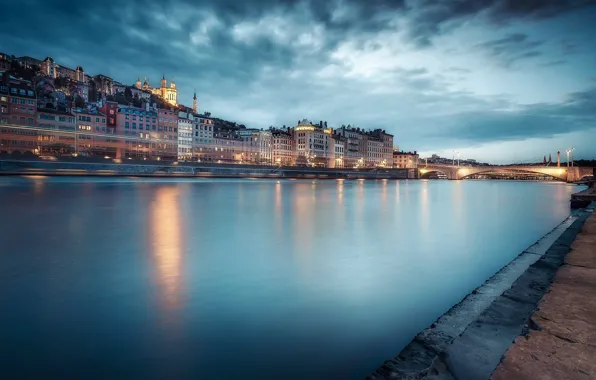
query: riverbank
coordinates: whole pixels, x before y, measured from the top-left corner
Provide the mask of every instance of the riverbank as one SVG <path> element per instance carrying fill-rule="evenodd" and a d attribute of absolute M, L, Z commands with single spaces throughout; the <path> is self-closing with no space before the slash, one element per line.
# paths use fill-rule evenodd
<path fill-rule="evenodd" d="M 586 220 L 593 212 L 594 203 L 590 208 L 576 211 L 573 215 L 510 263 L 419 334 L 394 358 L 387 361 L 366 379 L 431 379 L 435 380 L 462 379 L 488 379 L 499 364 L 502 357 L 516 337 L 527 332 L 529 328 L 527 322 L 554 278 L 556 272 L 565 258 Z"/>
<path fill-rule="evenodd" d="M 202 177 L 221 178 L 286 178 L 309 179 L 417 179 L 417 171 L 410 169 L 354 169 L 308 168 L 231 164 L 147 161 L 137 162 L 124 162 L 117 160 L 108 160 L 93 162 L 77 160 L 47 161 L 37 159 L 27 160 L 15 160 L 1 159 L 0 164 L 0 175 L 28 175 L 37 174 L 55 176 L 65 175 L 94 176 L 120 176 L 198 178 Z"/>
<path fill-rule="evenodd" d="M 580 233 L 571 246 L 571 252 L 565 257 L 564 264 L 558 271 L 552 285 L 540 303 L 536 312 L 531 316 L 528 333 L 517 338 L 492 376 L 491 380 L 554 379 L 596 379 L 596 300 L 594 296 L 596 292 L 596 214 L 593 213 L 586 222 Z"/>
<path fill-rule="evenodd" d="M 583 208 L 587 207 L 590 203 L 596 201 L 596 190 L 593 181 L 591 187 L 577 193 L 572 194 L 570 202 L 571 202 L 571 209 Z"/>

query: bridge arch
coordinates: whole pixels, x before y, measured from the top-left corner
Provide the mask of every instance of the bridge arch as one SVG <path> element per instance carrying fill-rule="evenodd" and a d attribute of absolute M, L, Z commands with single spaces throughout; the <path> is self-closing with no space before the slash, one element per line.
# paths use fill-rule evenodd
<path fill-rule="evenodd" d="M 479 168 L 478 170 L 462 169 L 459 170 L 457 175 L 458 179 L 467 179 L 476 175 L 489 174 L 493 174 L 497 175 L 501 174 L 506 175 L 512 175 L 541 176 L 550 178 L 561 181 L 567 181 L 567 173 L 565 169 L 549 170 L 542 170 L 539 167 L 535 170 L 524 168 L 506 168 L 508 167 L 498 168 L 493 167 L 491 168 Z"/>

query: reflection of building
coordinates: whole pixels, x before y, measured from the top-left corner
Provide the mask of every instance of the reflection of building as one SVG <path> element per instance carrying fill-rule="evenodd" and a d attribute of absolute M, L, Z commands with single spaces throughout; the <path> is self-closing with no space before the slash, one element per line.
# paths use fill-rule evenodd
<path fill-rule="evenodd" d="M 322 120 L 318 126 L 305 119 L 298 123 L 295 129 L 295 135 L 296 163 L 300 165 L 317 166 L 329 166 L 329 160 L 333 158 L 332 146 L 330 142 L 332 129 L 324 127 Z"/>
<path fill-rule="evenodd" d="M 418 164 L 419 156 L 416 151 L 412 152 L 408 152 L 395 151 L 393 154 L 393 168 L 417 168 Z"/>
<path fill-rule="evenodd" d="M 167 82 L 164 75 L 162 78 L 160 88 L 153 88 L 151 87 L 147 78 L 146 77 L 142 85 L 139 77 L 134 85 L 138 90 L 142 90 L 149 91 L 153 94 L 161 97 L 165 101 L 173 106 L 177 106 L 177 89 L 173 79 L 169 86 L 167 86 Z"/>
<path fill-rule="evenodd" d="M 286 166 L 294 165 L 294 140 L 290 127 L 286 130 L 271 128 L 272 140 L 272 149 L 273 163 Z"/>

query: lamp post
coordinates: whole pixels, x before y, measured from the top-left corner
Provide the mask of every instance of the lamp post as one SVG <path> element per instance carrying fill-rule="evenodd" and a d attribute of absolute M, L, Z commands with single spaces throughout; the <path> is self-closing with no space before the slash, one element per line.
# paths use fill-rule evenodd
<path fill-rule="evenodd" d="M 457 165 L 459 168 L 460 164 L 460 152 L 458 151 L 456 152 L 457 156 Z"/>
<path fill-rule="evenodd" d="M 453 153 L 452 160 L 452 166 L 455 166 L 455 157 L 456 151 L 454 150 L 451 152 Z"/>
<path fill-rule="evenodd" d="M 571 150 L 571 166 L 574 167 L 574 158 L 573 153 L 575 149 L 575 148 L 572 147 Z"/>
<path fill-rule="evenodd" d="M 567 149 L 566 151 L 567 157 L 567 166 L 569 169 L 570 165 L 570 157 L 571 149 Z"/>

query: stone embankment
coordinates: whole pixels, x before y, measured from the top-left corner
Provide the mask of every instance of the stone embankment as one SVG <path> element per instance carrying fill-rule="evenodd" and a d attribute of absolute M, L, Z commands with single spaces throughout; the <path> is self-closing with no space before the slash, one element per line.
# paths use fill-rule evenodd
<path fill-rule="evenodd" d="M 596 213 L 585 222 L 581 232 L 571 246 L 571 252 L 565 257 L 564 264 L 558 271 L 551 287 L 539 304 L 537 309 L 530 319 L 528 333 L 517 338 L 492 376 L 491 380 L 511 380 L 550 379 L 554 380 L 577 379 L 596 379 Z"/>
<path fill-rule="evenodd" d="M 596 297 L 596 216 L 592 216 L 595 202 L 590 207 L 580 210 L 536 244 L 527 250 L 420 334 L 394 358 L 386 362 L 366 379 L 488 380 L 523 379 L 596 379 Z M 553 278 L 555 282 L 549 291 Z M 540 302 L 547 290 L 547 296 Z M 580 239 L 575 237 L 581 232 Z"/>
<path fill-rule="evenodd" d="M 107 160 L 96 162 L 86 162 L 79 160 L 45 161 L 39 160 L 0 160 L 0 175 L 72 175 L 95 176 L 139 176 L 148 177 L 227 178 L 285 178 L 308 179 L 412 179 L 417 178 L 417 173 L 412 169 L 351 169 L 309 168 L 230 164 L 200 163 L 174 163 L 154 161 L 142 161 L 138 162 L 125 160 L 117 162 Z"/>

